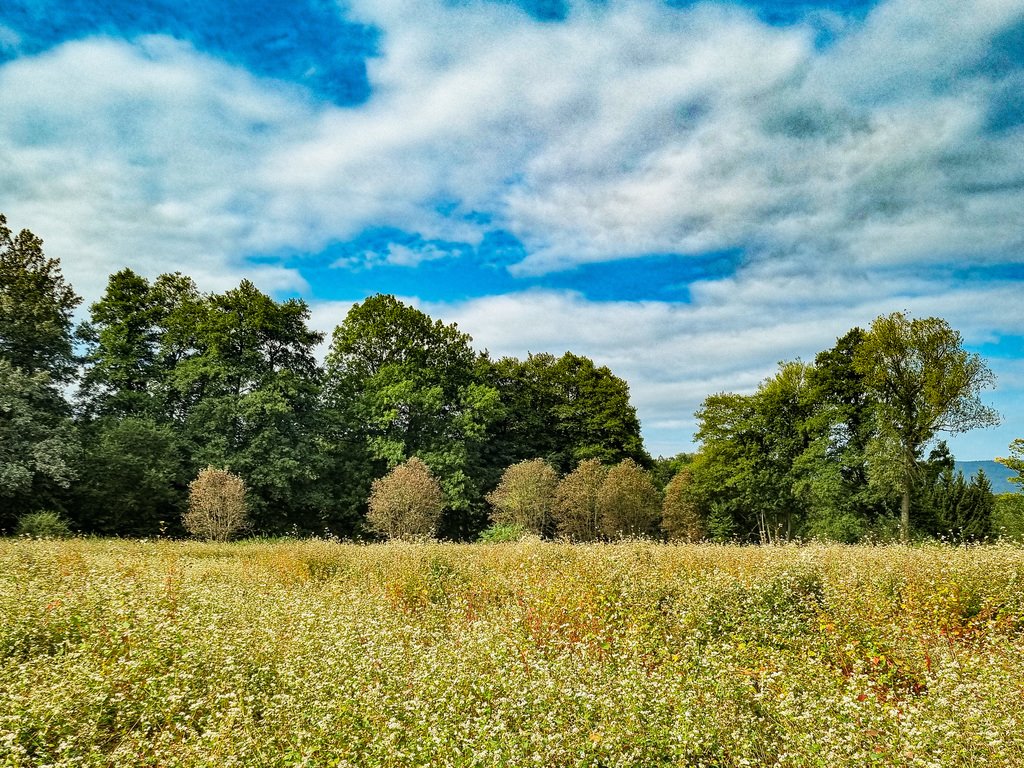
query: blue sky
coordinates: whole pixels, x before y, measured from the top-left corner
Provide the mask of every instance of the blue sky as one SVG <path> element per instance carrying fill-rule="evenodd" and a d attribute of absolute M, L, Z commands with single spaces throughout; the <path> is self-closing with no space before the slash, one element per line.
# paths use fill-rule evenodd
<path fill-rule="evenodd" d="M 783 360 L 810 359 L 850 328 L 894 310 L 945 317 L 996 372 L 999 386 L 985 397 L 1004 414 L 1004 426 L 951 438 L 958 459 L 991 459 L 1024 429 L 1024 0 L 913 0 L 741 3 L 640 0 L 292 0 L 58 2 L 53 0 L 8 0 L 0 8 L 0 205 L 12 225 L 36 231 L 87 303 L 100 297 L 108 275 L 126 265 L 148 275 L 181 269 L 209 290 L 222 290 L 247 277 L 275 296 L 303 296 L 318 327 L 329 333 L 353 303 L 375 292 L 395 293 L 441 319 L 456 322 L 494 355 L 576 351 L 609 366 L 629 382 L 651 453 L 667 455 L 690 448 L 696 407 L 713 391 L 751 392 Z"/>

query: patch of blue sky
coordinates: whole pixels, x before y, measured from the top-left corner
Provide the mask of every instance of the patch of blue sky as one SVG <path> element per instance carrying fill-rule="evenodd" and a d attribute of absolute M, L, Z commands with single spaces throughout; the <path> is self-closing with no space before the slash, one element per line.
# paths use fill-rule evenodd
<path fill-rule="evenodd" d="M 976 352 L 986 359 L 997 359 L 1018 360 L 1024 357 L 1024 335 L 1017 335 L 1003 334 L 996 339 L 983 344 L 972 345 L 970 349 Z"/>
<path fill-rule="evenodd" d="M 859 18 L 867 14 L 881 0 L 749 0 L 745 1 L 735 0 L 730 4 L 752 9 L 764 22 L 775 25 L 788 25 L 804 20 L 809 16 L 823 12 L 830 12 L 841 16 Z M 704 0 L 666 0 L 669 6 L 680 8 L 694 5 Z"/>
<path fill-rule="evenodd" d="M 525 258 L 525 248 L 512 234 L 498 229 L 487 233 L 479 245 L 425 239 L 387 227 L 369 230 L 350 242 L 334 245 L 315 257 L 297 256 L 288 260 L 288 266 L 299 270 L 320 300 L 357 300 L 376 293 L 416 296 L 426 301 L 455 301 L 533 289 L 571 291 L 593 301 L 638 301 L 689 302 L 691 284 L 696 281 L 719 278 L 733 273 L 741 260 L 739 252 L 731 251 L 691 255 L 656 254 L 582 265 L 566 271 L 538 276 L 514 276 L 507 268 Z"/>
<path fill-rule="evenodd" d="M 104 3 L 66 2 L 62 0 L 7 0 L 0 7 L 0 24 L 15 32 L 17 45 L 0 46 L 0 62 L 21 55 L 39 53 L 66 41 L 101 35 L 128 39 L 149 34 L 162 34 L 189 42 L 199 50 L 238 65 L 255 74 L 302 84 L 319 96 L 342 106 L 363 103 L 370 95 L 365 61 L 377 52 L 379 31 L 344 20 L 334 0 L 299 0 L 287 4 L 274 0 L 113 0 Z"/>

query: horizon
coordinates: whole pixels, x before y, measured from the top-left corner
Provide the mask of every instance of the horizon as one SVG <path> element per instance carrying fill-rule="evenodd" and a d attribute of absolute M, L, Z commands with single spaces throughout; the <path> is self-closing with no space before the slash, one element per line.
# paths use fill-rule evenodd
<path fill-rule="evenodd" d="M 101 13 L 48 0 L 16 0 L 0 9 L 0 167 L 5 168 L 0 207 L 12 229 L 34 231 L 87 306 L 101 297 L 108 276 L 126 266 L 147 277 L 182 270 L 207 291 L 226 290 L 246 278 L 277 299 L 305 299 L 313 327 L 329 335 L 353 304 L 377 293 L 391 294 L 462 330 L 495 356 L 574 352 L 591 358 L 628 382 L 651 456 L 693 451 L 694 410 L 715 391 L 750 393 L 785 360 L 812 359 L 850 329 L 894 311 L 945 318 L 998 377 L 982 399 L 1004 415 L 1000 428 L 942 435 L 959 461 L 991 461 L 1024 431 L 1024 80 L 1024 0 L 852 0 L 797 3 L 513 0 L 354 0 L 343 5 L 323 1 L 109 2 Z"/>

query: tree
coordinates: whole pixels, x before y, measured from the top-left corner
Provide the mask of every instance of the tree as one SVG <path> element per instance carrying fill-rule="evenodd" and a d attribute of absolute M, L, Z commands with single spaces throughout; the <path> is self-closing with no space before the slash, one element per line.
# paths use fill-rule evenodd
<path fill-rule="evenodd" d="M 459 537 L 473 534 L 482 522 L 483 500 L 480 465 L 488 427 L 500 408 L 497 390 L 476 380 L 476 355 L 468 335 L 386 295 L 376 295 L 352 307 L 342 324 L 335 329 L 326 362 L 324 400 L 334 419 L 333 444 L 342 454 L 361 453 L 364 472 L 350 480 L 367 489 L 372 478 L 416 455 L 440 477 L 451 515 L 445 532 Z"/>
<path fill-rule="evenodd" d="M 675 475 L 665 488 L 662 510 L 662 520 L 661 527 L 670 540 L 679 540 L 687 542 L 697 542 L 704 538 L 707 532 L 706 526 L 701 516 L 699 507 L 692 489 L 692 473 L 687 469 L 683 469 Z"/>
<path fill-rule="evenodd" d="M 567 352 L 560 359 L 548 354 L 530 354 L 524 362 L 508 357 L 493 363 L 485 359 L 483 375 L 500 394 L 503 413 L 490 429 L 489 451 L 502 466 L 536 456 L 542 456 L 560 472 L 567 472 L 581 461 L 595 458 L 608 465 L 628 457 L 644 465 L 652 463 L 644 448 L 635 409 L 630 402 L 628 385 L 605 366 L 598 367 L 591 359 Z"/>
<path fill-rule="evenodd" d="M 391 539 L 429 537 L 436 535 L 445 502 L 441 487 L 425 463 L 414 457 L 390 470 L 387 475 L 374 481 L 368 503 L 367 521 L 372 531 Z"/>
<path fill-rule="evenodd" d="M 83 531 L 104 535 L 151 536 L 167 533 L 176 534 L 180 532 L 178 525 L 186 502 L 187 478 L 186 457 L 173 425 L 159 423 L 148 417 L 126 416 L 122 418 L 105 417 L 82 426 L 84 449 L 78 465 L 79 479 L 74 488 L 77 523 Z"/>
<path fill-rule="evenodd" d="M 645 536 L 653 534 L 659 523 L 662 500 L 661 495 L 651 480 L 650 474 L 631 459 L 625 459 L 610 469 L 597 497 L 597 505 L 601 518 L 602 533 L 610 539 L 632 536 Z"/>
<path fill-rule="evenodd" d="M 875 432 L 874 402 L 865 386 L 863 376 L 854 368 L 854 360 L 866 334 L 861 328 L 854 328 L 838 339 L 833 347 L 816 355 L 813 365 L 808 372 L 807 415 L 804 425 L 808 442 L 807 449 L 795 460 L 796 495 L 809 509 L 801 534 L 807 537 L 853 543 L 861 538 L 879 520 L 893 513 L 892 494 L 869 479 L 868 447 Z"/>
<path fill-rule="evenodd" d="M 608 473 L 608 467 L 596 459 L 587 459 L 582 462 L 559 482 L 555 495 L 555 512 L 556 530 L 559 535 L 574 541 L 595 541 L 602 536 L 601 514 L 598 504 L 598 495 Z"/>
<path fill-rule="evenodd" d="M 797 535 L 807 520 L 807 504 L 799 492 L 807 477 L 799 462 L 813 441 L 808 426 L 812 408 L 808 366 L 798 361 L 780 364 L 778 374 L 762 382 L 753 395 L 724 393 L 708 396 L 697 413 L 698 429 L 696 436 L 702 445 L 702 450 L 689 467 L 692 498 L 704 519 L 709 520 L 714 510 L 716 531 L 720 533 L 726 530 L 742 539 L 767 543 Z M 724 524 L 729 516 L 732 524 Z"/>
<path fill-rule="evenodd" d="M 29 373 L 0 357 L 0 529 L 11 529 L 19 515 L 60 506 L 59 498 L 75 477 L 75 468 L 78 445 L 77 433 L 70 419 L 63 413 L 64 405 L 45 370 Z"/>
<path fill-rule="evenodd" d="M 1010 456 L 994 459 L 999 463 L 1007 467 L 1013 471 L 1017 472 L 1017 476 L 1009 478 L 1010 482 L 1014 483 L 1019 485 L 1022 491 L 1024 491 L 1024 439 L 1017 438 L 1009 446 Z"/>
<path fill-rule="evenodd" d="M 978 355 L 963 351 L 961 335 L 940 318 L 910 319 L 900 312 L 875 318 L 855 357 L 854 364 L 876 404 L 875 466 L 871 469 L 884 481 L 895 484 L 901 494 L 900 529 L 902 539 L 907 542 L 910 532 L 911 494 L 922 448 L 940 431 L 955 433 L 998 423 L 998 414 L 980 401 L 980 392 L 994 383 L 994 376 Z"/>
<path fill-rule="evenodd" d="M 0 357 L 31 376 L 39 372 L 46 372 L 53 383 L 62 384 L 71 380 L 75 374 L 72 315 L 81 300 L 64 280 L 58 260 L 45 258 L 41 240 L 26 229 L 13 237 L 4 216 L 0 213 Z"/>
<path fill-rule="evenodd" d="M 486 496 L 487 500 L 494 510 L 493 521 L 500 524 L 514 524 L 540 536 L 550 536 L 554 530 L 555 495 L 559 482 L 558 474 L 551 465 L 540 458 L 517 463 L 506 469 L 496 489 Z"/>
<path fill-rule="evenodd" d="M 223 542 L 247 526 L 246 488 L 243 479 L 226 470 L 207 467 L 189 485 L 188 509 L 183 518 L 183 525 L 190 534 L 198 537 Z"/>
<path fill-rule="evenodd" d="M 950 536 L 962 541 L 976 541 L 984 539 L 992 533 L 995 499 L 989 482 L 984 472 L 980 471 L 968 482 L 962 473 L 947 467 L 940 475 L 929 497 L 936 524 L 936 534 Z"/>

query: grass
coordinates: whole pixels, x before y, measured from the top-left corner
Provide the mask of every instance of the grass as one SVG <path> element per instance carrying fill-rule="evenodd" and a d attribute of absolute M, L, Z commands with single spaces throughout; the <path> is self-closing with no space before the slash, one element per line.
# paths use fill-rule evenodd
<path fill-rule="evenodd" d="M 646 543 L 576 546 L 529 541 L 497 545 L 403 544 L 360 546 L 321 542 L 209 544 L 170 542 L 8 540 L 0 542 L 0 763 L 7 766 L 671 766 L 1024 766 L 1024 550 L 1008 545 L 977 547 L 787 547 L 669 546 Z"/>

